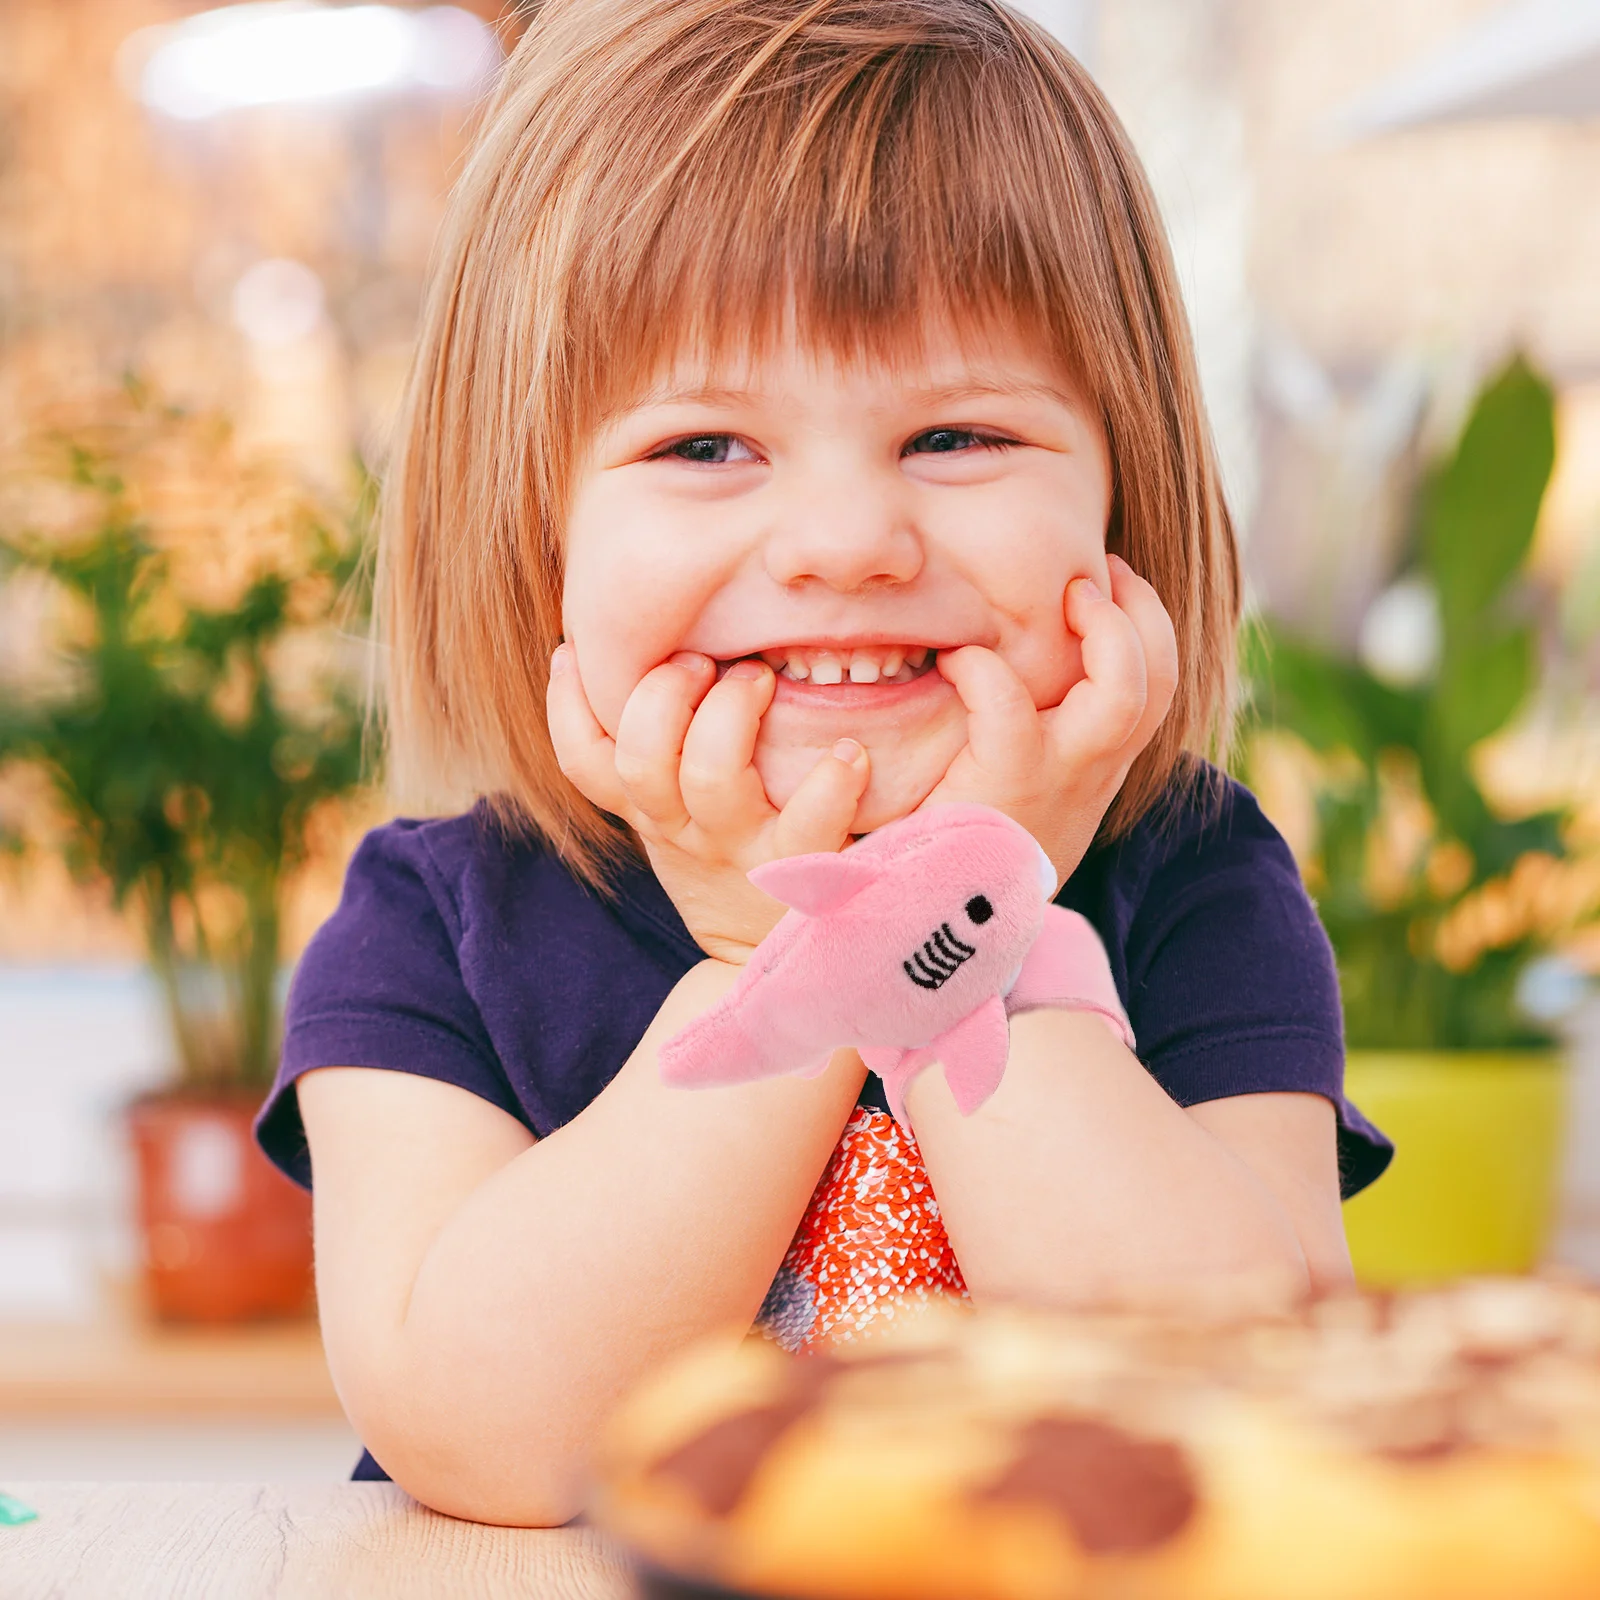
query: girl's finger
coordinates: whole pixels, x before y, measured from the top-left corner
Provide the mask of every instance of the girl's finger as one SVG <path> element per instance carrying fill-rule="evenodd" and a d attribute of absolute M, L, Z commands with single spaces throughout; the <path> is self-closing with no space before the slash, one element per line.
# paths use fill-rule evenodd
<path fill-rule="evenodd" d="M 779 814 L 770 839 L 776 857 L 839 850 L 847 843 L 858 806 L 870 774 L 870 757 L 855 739 L 843 738 L 821 758 L 804 779 Z"/>
<path fill-rule="evenodd" d="M 1066 623 L 1081 639 L 1085 677 L 1075 684 L 1047 721 L 1058 758 L 1076 762 L 1095 759 L 1120 750 L 1133 737 L 1147 707 L 1148 689 L 1143 645 L 1131 619 L 1087 577 L 1069 584 L 1066 596 Z"/>
<path fill-rule="evenodd" d="M 1108 557 L 1114 603 L 1129 617 L 1143 645 L 1147 682 L 1147 704 L 1135 737 L 1142 745 L 1148 742 L 1170 708 L 1178 683 L 1178 649 L 1173 622 L 1155 588 L 1118 555 Z"/>
<path fill-rule="evenodd" d="M 972 758 L 983 771 L 1006 783 L 1028 784 L 1036 781 L 1044 744 L 1043 728 L 1031 692 L 1011 667 L 995 652 L 980 646 L 964 646 L 937 656 L 938 670 L 955 689 L 968 714 L 967 742 Z"/>
<path fill-rule="evenodd" d="M 690 821 L 677 781 L 685 737 L 691 722 L 714 677 L 715 667 L 707 656 L 682 651 L 646 674 L 630 695 L 619 720 L 615 760 L 616 772 L 631 802 L 645 816 L 671 836 Z"/>
<path fill-rule="evenodd" d="M 707 692 L 683 740 L 679 782 L 686 810 L 698 826 L 712 836 L 722 839 L 730 851 L 772 821 L 776 813 L 751 762 L 762 718 L 772 701 L 776 685 L 774 672 L 763 660 L 739 661 Z"/>
<path fill-rule="evenodd" d="M 626 796 L 615 769 L 615 745 L 595 717 L 583 689 L 571 647 L 563 643 L 552 656 L 546 702 L 547 724 L 559 769 L 585 797 L 608 812 L 625 816 L 628 809 Z"/>

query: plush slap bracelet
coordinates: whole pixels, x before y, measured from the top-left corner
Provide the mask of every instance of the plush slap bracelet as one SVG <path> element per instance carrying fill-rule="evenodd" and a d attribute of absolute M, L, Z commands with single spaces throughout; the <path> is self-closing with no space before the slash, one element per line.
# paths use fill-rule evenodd
<path fill-rule="evenodd" d="M 1008 1015 L 1045 1006 L 1089 1010 L 1102 1015 L 1131 1050 L 1135 1042 L 1097 933 L 1083 916 L 1052 905 L 1055 869 L 1033 836 L 1005 815 L 984 805 L 936 805 L 873 832 L 843 852 L 804 855 L 769 862 L 748 874 L 753 883 L 791 908 L 752 954 L 735 986 L 718 1004 L 665 1042 L 658 1057 L 664 1082 L 685 1087 L 724 1085 L 786 1074 L 817 1075 L 837 1048 L 852 1046 L 884 1081 L 889 1106 L 903 1124 L 905 1087 L 920 1068 L 940 1061 L 959 1109 L 969 1115 L 996 1090 L 1008 1058 Z"/>

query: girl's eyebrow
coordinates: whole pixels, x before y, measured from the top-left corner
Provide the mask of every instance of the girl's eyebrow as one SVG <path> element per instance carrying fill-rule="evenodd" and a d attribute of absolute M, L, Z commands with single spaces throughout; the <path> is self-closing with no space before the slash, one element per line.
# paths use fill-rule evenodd
<path fill-rule="evenodd" d="M 765 400 L 770 398 L 760 391 L 696 384 L 662 386 L 648 391 L 632 400 L 613 407 L 601 418 L 603 425 L 640 411 L 673 405 L 696 405 L 735 407 Z"/>
<path fill-rule="evenodd" d="M 1044 400 L 1073 410 L 1082 402 L 1074 399 L 1066 390 L 1048 383 L 996 377 L 992 379 L 972 380 L 952 385 L 909 391 L 907 398 L 916 404 L 937 407 L 972 400 L 998 397 L 1028 400 Z"/>

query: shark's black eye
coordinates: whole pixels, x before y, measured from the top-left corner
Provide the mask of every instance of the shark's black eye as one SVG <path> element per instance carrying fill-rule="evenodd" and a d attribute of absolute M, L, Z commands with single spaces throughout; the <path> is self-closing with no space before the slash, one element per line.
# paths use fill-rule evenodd
<path fill-rule="evenodd" d="M 967 915 L 974 924 L 981 925 L 991 919 L 994 913 L 994 908 L 988 899 L 981 894 L 973 897 L 967 901 L 964 908 Z"/>

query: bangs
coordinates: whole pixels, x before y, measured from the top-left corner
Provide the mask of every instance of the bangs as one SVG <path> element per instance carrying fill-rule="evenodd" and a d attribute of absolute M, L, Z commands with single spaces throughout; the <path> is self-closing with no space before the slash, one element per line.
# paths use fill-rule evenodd
<path fill-rule="evenodd" d="M 1102 376 L 1087 356 L 1121 328 L 1102 314 L 1114 276 L 1111 251 L 1082 196 L 1098 175 L 1083 173 L 1083 132 L 1062 127 L 1071 108 L 1054 100 L 1017 37 L 1025 25 L 996 7 L 875 1 L 871 4 L 778 5 L 710 8 L 700 28 L 685 26 L 675 51 L 642 60 L 583 138 L 577 165 L 589 173 L 562 293 L 575 415 L 587 425 L 633 398 L 685 349 L 710 360 L 735 352 L 758 357 L 783 338 L 847 359 L 902 360 L 914 354 L 932 325 L 974 332 L 1001 325 L 1041 342 L 1095 401 Z"/>

